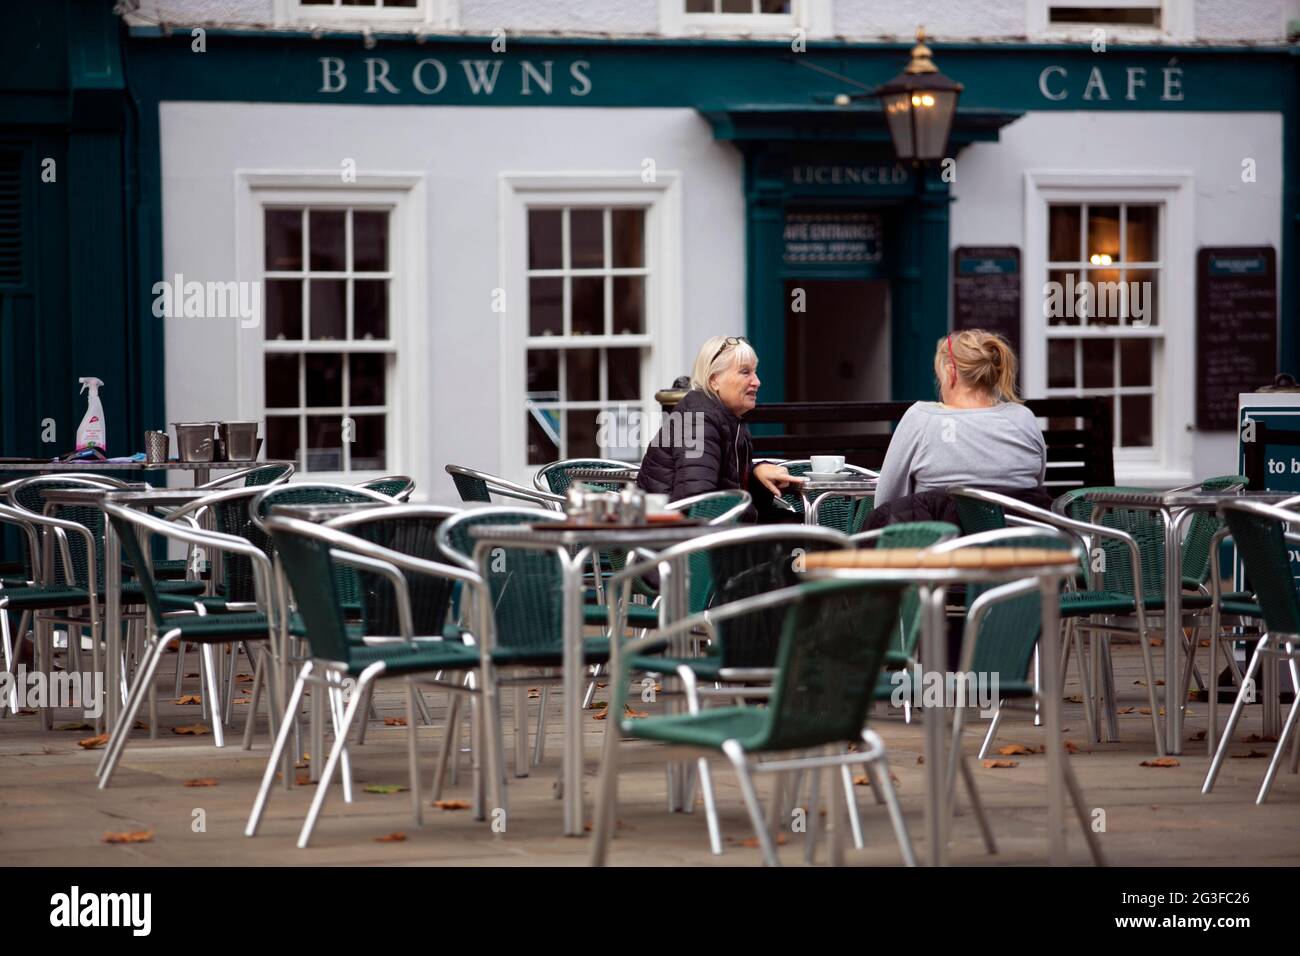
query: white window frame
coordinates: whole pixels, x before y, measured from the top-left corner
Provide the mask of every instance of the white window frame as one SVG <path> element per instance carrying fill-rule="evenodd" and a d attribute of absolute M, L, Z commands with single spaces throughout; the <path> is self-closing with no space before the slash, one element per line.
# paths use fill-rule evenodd
<path fill-rule="evenodd" d="M 1156 442 L 1151 450 L 1114 448 L 1115 475 L 1118 484 L 1167 486 L 1191 482 L 1195 399 L 1194 371 L 1195 307 L 1193 284 L 1176 278 L 1195 261 L 1193 175 L 1188 171 L 1124 172 L 1105 173 L 1055 170 L 1026 170 L 1025 249 L 1022 282 L 1022 357 L 1026 393 L 1032 396 L 1047 394 L 1047 319 L 1043 316 L 1044 284 L 1047 280 L 1048 209 L 1050 204 L 1161 204 L 1157 259 L 1162 264 L 1158 321 L 1148 334 L 1161 340 L 1160 358 L 1153 363 L 1153 426 Z M 1078 328 L 1058 327 L 1063 336 L 1080 337 Z M 1098 334 L 1113 338 L 1113 330 L 1102 329 Z"/>
<path fill-rule="evenodd" d="M 789 36 L 797 29 L 802 29 L 808 37 L 829 37 L 833 35 L 833 21 L 832 0 L 791 0 L 791 14 L 689 14 L 685 12 L 686 0 L 659 0 L 661 34 L 668 36 L 683 36 L 721 34 L 728 35 L 772 35 Z"/>
<path fill-rule="evenodd" d="M 574 172 L 546 174 L 503 172 L 499 176 L 500 254 L 499 286 L 505 291 L 506 312 L 500 339 L 501 424 L 500 459 L 504 476 L 529 483 L 539 466 L 527 464 L 525 409 L 528 331 L 528 208 L 533 207 L 594 206 L 640 206 L 645 208 L 645 334 L 636 338 L 650 343 L 649 356 L 642 361 L 640 410 L 642 415 L 641 447 L 645 450 L 654 432 L 646 426 L 657 419 L 659 408 L 653 397 L 656 391 L 668 386 L 681 369 L 681 186 L 678 172 L 658 170 L 652 182 L 644 182 L 640 173 Z M 623 336 L 583 336 L 583 347 L 615 347 L 628 344 Z"/>
<path fill-rule="evenodd" d="M 352 6 L 326 6 L 305 4 L 300 0 L 274 0 L 274 17 L 277 26 L 303 26 L 316 24 L 340 29 L 352 25 L 368 25 L 458 29 L 460 0 L 418 0 L 415 8 L 375 8 Z"/>
<path fill-rule="evenodd" d="M 1194 38 L 1194 3 L 1190 0 L 1026 0 L 1026 31 L 1029 38 L 1091 41 L 1094 30 L 1099 27 L 1105 30 L 1108 38 L 1133 41 L 1172 40 L 1189 40 Z M 1048 9 L 1052 7 L 1150 7 L 1157 6 L 1161 8 L 1161 28 L 1117 24 L 1050 24 Z"/>
<path fill-rule="evenodd" d="M 406 474 L 417 481 L 417 497 L 422 500 L 421 486 L 428 487 L 431 479 L 419 450 L 429 448 L 429 436 L 420 429 L 428 420 L 420 411 L 429 408 L 427 326 L 426 264 L 424 176 L 420 173 L 357 174 L 357 182 L 341 184 L 338 172 L 271 170 L 236 170 L 235 235 L 238 277 L 242 281 L 262 281 L 264 246 L 264 207 L 290 206 L 387 207 L 390 217 L 389 342 L 397 358 L 386 396 L 387 407 L 386 464 L 383 470 L 310 473 L 310 480 L 353 484 L 383 475 Z M 235 377 L 239 419 L 265 421 L 265 321 L 254 329 L 236 329 L 237 340 Z M 330 342 L 304 342 L 302 351 L 347 351 L 329 348 Z"/>

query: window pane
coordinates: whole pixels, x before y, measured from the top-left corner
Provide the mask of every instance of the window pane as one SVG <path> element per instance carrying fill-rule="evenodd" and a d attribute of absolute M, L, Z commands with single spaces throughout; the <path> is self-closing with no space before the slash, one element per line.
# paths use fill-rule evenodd
<path fill-rule="evenodd" d="M 386 415 L 358 415 L 353 417 L 353 441 L 350 449 L 351 459 L 350 466 L 352 470 L 386 470 Z"/>
<path fill-rule="evenodd" d="M 1089 206 L 1088 211 L 1088 229 L 1087 252 L 1090 262 L 1093 256 L 1109 256 L 1112 263 L 1120 261 L 1119 236 L 1119 206 Z"/>
<path fill-rule="evenodd" d="M 1126 207 L 1126 252 L 1127 260 L 1131 262 L 1157 261 L 1159 257 L 1158 248 L 1158 206 L 1137 206 L 1131 205 Z"/>
<path fill-rule="evenodd" d="M 1103 339 L 1099 340 L 1081 340 L 1083 364 L 1083 388 L 1114 388 L 1114 375 L 1113 360 L 1115 343 L 1113 339 Z"/>
<path fill-rule="evenodd" d="M 308 407 L 337 407 L 342 405 L 342 355 L 335 353 L 310 353 L 305 356 L 306 402 Z"/>
<path fill-rule="evenodd" d="M 1079 246 L 1081 207 L 1077 205 L 1054 205 L 1049 208 L 1049 260 L 1057 262 L 1072 262 L 1081 260 Z"/>
<path fill-rule="evenodd" d="M 639 268 L 644 266 L 644 211 L 640 209 L 613 209 L 611 215 L 611 221 L 613 266 L 619 268 Z"/>
<path fill-rule="evenodd" d="M 387 305 L 388 280 L 354 280 L 353 338 L 357 340 L 385 340 L 388 336 Z"/>
<path fill-rule="evenodd" d="M 307 416 L 307 441 L 306 466 L 308 471 L 338 471 L 343 469 L 342 446 L 342 424 L 341 417 L 336 415 Z"/>
<path fill-rule="evenodd" d="M 1125 277 L 1129 284 L 1129 323 L 1141 327 L 1158 325 L 1158 270 L 1126 270 Z"/>
<path fill-rule="evenodd" d="M 527 460 L 529 465 L 545 464 L 561 458 L 558 445 L 552 435 L 558 431 L 558 412 L 541 410 L 526 412 L 527 420 Z"/>
<path fill-rule="evenodd" d="M 299 404 L 299 354 L 270 353 L 265 355 L 264 365 L 266 408 L 297 408 Z"/>
<path fill-rule="evenodd" d="M 597 412 L 593 410 L 569 410 L 564 413 L 565 417 L 565 456 L 570 458 L 579 457 L 601 457 L 596 441 L 597 427 Z"/>
<path fill-rule="evenodd" d="M 302 338 L 302 288 L 303 284 L 301 280 L 281 280 L 271 279 L 266 281 L 266 338 L 271 340 L 284 339 L 297 340 Z"/>
<path fill-rule="evenodd" d="M 1120 356 L 1121 386 L 1148 386 L 1152 385 L 1151 348 L 1151 340 L 1143 338 L 1128 338 L 1120 340 Z"/>
<path fill-rule="evenodd" d="M 530 349 L 528 353 L 528 367 L 527 396 L 535 400 L 555 400 L 559 399 L 558 352 L 554 350 Z"/>
<path fill-rule="evenodd" d="M 1127 290 L 1120 286 L 1121 272 L 1116 269 L 1091 269 L 1086 272 L 1087 277 L 1092 284 L 1087 291 L 1088 303 L 1087 324 L 1094 326 L 1103 325 L 1119 325 L 1127 307 Z"/>
<path fill-rule="evenodd" d="M 529 245 L 529 269 L 557 269 L 562 267 L 562 211 L 557 209 L 530 209 L 528 213 Z"/>
<path fill-rule="evenodd" d="M 302 267 L 302 210 L 280 210 L 268 209 L 265 213 L 264 225 L 265 233 L 265 268 L 269 271 L 300 271 Z"/>
<path fill-rule="evenodd" d="M 267 415 L 266 420 L 266 457 L 270 459 L 292 461 L 301 465 L 299 450 L 299 418 L 295 416 L 279 416 Z"/>
<path fill-rule="evenodd" d="M 604 251 L 603 228 L 604 213 L 602 209 L 571 209 L 570 214 L 570 224 L 571 268 L 599 268 L 605 266 Z"/>
<path fill-rule="evenodd" d="M 1120 416 L 1121 420 L 1120 433 L 1120 445 L 1126 447 L 1150 447 L 1152 443 L 1152 397 L 1148 395 L 1129 395 L 1120 397 Z"/>
<path fill-rule="evenodd" d="M 722 0 L 721 7 L 721 12 L 729 14 L 746 14 L 753 13 L 753 0 Z"/>
<path fill-rule="evenodd" d="M 560 278 L 534 278 L 529 280 L 529 334 L 533 336 L 553 334 L 557 335 L 562 334 L 563 328 L 562 322 L 563 286 L 564 280 Z"/>
<path fill-rule="evenodd" d="M 385 404 L 387 355 L 381 353 L 354 353 L 348 356 L 349 366 L 349 406 L 380 406 Z"/>
<path fill-rule="evenodd" d="M 605 277 L 576 277 L 571 280 L 571 335 L 588 334 L 597 335 L 605 333 L 604 314 L 604 289 Z"/>
<path fill-rule="evenodd" d="M 310 338 L 314 340 L 340 340 L 346 338 L 346 280 L 310 280 Z"/>
<path fill-rule="evenodd" d="M 640 397 L 641 349 L 620 348 L 607 350 L 607 373 L 608 399 L 619 401 L 638 401 Z"/>
<path fill-rule="evenodd" d="M 1048 388 L 1075 388 L 1075 340 L 1059 340 L 1055 339 L 1048 342 Z"/>
<path fill-rule="evenodd" d="M 714 0 L 686 0 L 686 13 L 710 13 L 714 12 Z"/>
<path fill-rule="evenodd" d="M 1136 7 L 1122 6 L 1049 6 L 1049 22 L 1055 24 L 1096 24 L 1159 27 L 1161 23 L 1161 10 L 1159 6 Z"/>
<path fill-rule="evenodd" d="M 789 0 L 760 0 L 760 12 L 766 14 L 788 14 L 790 11 L 790 4 Z"/>
<path fill-rule="evenodd" d="M 346 267 L 345 254 L 345 213 L 341 211 L 310 210 L 309 215 L 310 259 L 310 267 L 312 271 L 344 271 Z"/>
<path fill-rule="evenodd" d="M 571 401 L 594 401 L 600 399 L 599 373 L 599 349 L 567 349 L 565 353 L 566 382 L 564 399 Z"/>
<path fill-rule="evenodd" d="M 383 211 L 353 211 L 353 250 L 355 271 L 384 271 L 388 269 L 388 213 Z"/>
<path fill-rule="evenodd" d="M 1050 287 L 1044 297 L 1044 313 L 1050 325 L 1079 325 L 1081 321 L 1078 310 L 1078 285 L 1079 273 L 1073 271 L 1051 270 L 1049 274 Z"/>
<path fill-rule="evenodd" d="M 614 319 L 613 332 L 617 334 L 638 334 L 644 332 L 644 278 L 640 276 L 615 276 L 613 280 L 613 315 Z"/>

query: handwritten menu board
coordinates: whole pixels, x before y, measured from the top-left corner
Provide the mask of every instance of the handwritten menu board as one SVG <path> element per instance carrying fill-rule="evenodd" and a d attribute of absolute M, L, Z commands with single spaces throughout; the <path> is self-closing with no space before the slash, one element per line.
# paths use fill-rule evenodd
<path fill-rule="evenodd" d="M 1216 247 L 1197 250 L 1197 381 L 1196 421 L 1199 430 L 1235 430 L 1238 396 L 1272 383 L 1277 367 L 1277 294 L 1275 249 L 1266 247 Z"/>
<path fill-rule="evenodd" d="M 978 328 L 1001 334 L 1020 356 L 1021 304 L 1020 248 L 1012 246 L 958 247 L 954 253 L 953 284 L 953 331 Z"/>

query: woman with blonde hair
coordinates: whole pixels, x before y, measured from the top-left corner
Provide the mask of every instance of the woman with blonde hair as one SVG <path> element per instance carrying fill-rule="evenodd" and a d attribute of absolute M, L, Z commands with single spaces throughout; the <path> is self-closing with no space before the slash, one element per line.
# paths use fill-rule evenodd
<path fill-rule="evenodd" d="M 750 513 L 749 519 L 780 520 L 771 500 L 786 486 L 803 482 L 779 465 L 752 461 L 752 440 L 742 417 L 754 408 L 760 381 L 756 373 L 758 358 L 751 344 L 742 337 L 714 336 L 701 346 L 693 367 L 690 390 L 667 417 L 643 458 L 637 484 L 647 492 L 668 494 L 671 501 L 706 492 L 730 489 L 746 489 L 752 494 L 757 515 Z"/>
<path fill-rule="evenodd" d="M 908 409 L 892 435 L 879 478 L 871 524 L 873 528 L 898 521 L 932 519 L 955 520 L 955 510 L 947 500 L 946 488 L 967 485 L 1000 491 L 1037 504 L 1051 503 L 1042 487 L 1045 475 L 1045 443 L 1035 417 L 1016 394 L 1017 364 L 1015 354 L 1003 337 L 978 328 L 953 333 L 938 340 L 933 363 L 941 402 L 917 402 Z"/>

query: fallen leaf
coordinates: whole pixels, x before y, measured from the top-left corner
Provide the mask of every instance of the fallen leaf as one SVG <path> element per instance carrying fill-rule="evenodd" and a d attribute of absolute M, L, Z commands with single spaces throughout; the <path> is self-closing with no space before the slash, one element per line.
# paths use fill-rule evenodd
<path fill-rule="evenodd" d="M 1211 645 L 1211 641 L 1208 639 L 1203 639 L 1198 642 L 1198 647 L 1208 647 Z"/>
<path fill-rule="evenodd" d="M 1117 709 L 1117 714 L 1129 714 L 1134 712 L 1135 708 L 1132 706 L 1125 706 Z"/>
<path fill-rule="evenodd" d="M 1009 760 L 1000 760 L 986 759 L 982 761 L 982 766 L 986 769 L 1013 768 L 1019 765 L 1019 761 Z"/>
<path fill-rule="evenodd" d="M 1177 767 L 1181 765 L 1179 760 L 1173 757 L 1165 756 L 1142 762 L 1140 766 L 1146 767 L 1165 768 Z"/>
<path fill-rule="evenodd" d="M 1063 743 L 1064 748 L 1067 753 L 1090 752 L 1090 751 L 1083 750 L 1076 744 L 1069 740 L 1065 740 Z"/>
<path fill-rule="evenodd" d="M 606 688 L 609 685 L 606 683 L 597 682 L 596 685 L 597 688 L 602 689 Z"/>
<path fill-rule="evenodd" d="M 394 832 L 386 835 L 374 838 L 374 842 L 386 843 L 399 842 L 403 842 L 407 840 L 407 835 L 403 832 Z"/>
<path fill-rule="evenodd" d="M 20 715 L 35 715 L 37 712 L 34 708 L 22 707 L 16 712 Z"/>
<path fill-rule="evenodd" d="M 1083 698 L 1079 695 L 1070 695 L 1063 698 L 1063 700 L 1070 702 L 1077 703 L 1083 703 Z"/>
<path fill-rule="evenodd" d="M 437 808 L 443 810 L 457 810 L 470 809 L 472 805 L 468 802 L 463 800 L 456 800 L 440 800 L 434 801 L 432 805 Z"/>
<path fill-rule="evenodd" d="M 180 726 L 172 728 L 173 733 L 180 735 L 205 735 L 210 733 L 210 728 L 204 724 L 195 724 L 193 725 Z"/>
<path fill-rule="evenodd" d="M 1164 679 L 1160 679 L 1158 678 L 1155 683 L 1156 683 L 1156 686 L 1163 686 L 1165 685 L 1165 681 Z"/>
<path fill-rule="evenodd" d="M 858 775 L 853 778 L 853 784 L 857 786 L 866 786 L 870 785 L 870 778 L 865 775 Z"/>
<path fill-rule="evenodd" d="M 200 676 L 197 672 L 185 673 L 185 678 L 197 678 Z"/>
<path fill-rule="evenodd" d="M 317 782 L 312 780 L 311 779 L 310 774 L 297 774 L 295 778 L 295 783 L 300 786 L 313 785 Z"/>
<path fill-rule="evenodd" d="M 918 755 L 917 760 L 917 764 L 920 765 L 925 763 L 924 755 Z"/>
<path fill-rule="evenodd" d="M 599 701 L 593 700 L 590 706 L 592 710 L 593 709 L 599 709 L 604 708 L 608 706 L 608 701 Z"/>
<path fill-rule="evenodd" d="M 629 705 L 625 703 L 624 717 L 634 719 L 641 718 L 649 716 L 649 712 L 636 710 Z"/>
<path fill-rule="evenodd" d="M 183 786 L 188 787 L 210 787 L 218 785 L 218 780 L 214 778 L 197 778 L 195 779 L 188 779 L 183 782 Z"/>
<path fill-rule="evenodd" d="M 406 718 L 389 716 L 384 718 L 384 724 L 387 726 L 406 726 L 407 722 Z"/>
<path fill-rule="evenodd" d="M 607 712 L 603 710 L 599 712 L 592 715 L 592 720 L 605 720 L 607 716 Z"/>
<path fill-rule="evenodd" d="M 1150 646 L 1157 647 L 1164 646 L 1165 641 L 1161 638 L 1152 638 L 1149 642 Z"/>
<path fill-rule="evenodd" d="M 133 725 L 133 729 L 138 730 L 148 730 L 149 726 L 142 720 L 136 720 Z"/>
<path fill-rule="evenodd" d="M 1257 759 L 1270 757 L 1267 752 L 1257 751 L 1252 748 L 1247 754 L 1235 754 L 1229 755 L 1235 759 Z"/>
<path fill-rule="evenodd" d="M 757 836 L 752 836 L 747 838 L 736 840 L 732 838 L 733 842 L 742 847 L 751 848 L 758 848 L 760 844 Z M 775 838 L 775 842 L 778 846 L 783 845 L 787 842 L 786 837 L 783 833 L 778 833 Z"/>
<path fill-rule="evenodd" d="M 527 695 L 528 699 L 539 699 L 541 695 L 539 690 L 536 688 L 529 688 Z"/>
<path fill-rule="evenodd" d="M 239 683 L 252 682 L 255 677 L 251 674 L 246 674 L 242 673 L 236 675 L 235 682 Z M 194 677 L 198 675 L 190 675 Z"/>
<path fill-rule="evenodd" d="M 1134 685 L 1146 686 L 1146 681 L 1139 679 L 1134 681 Z"/>
<path fill-rule="evenodd" d="M 1261 735 L 1253 733 L 1243 738 L 1243 742 L 1247 743 L 1268 742 L 1277 742 L 1278 738 L 1274 735 Z"/>
<path fill-rule="evenodd" d="M 1022 755 L 1035 753 L 1036 752 L 1032 749 L 1020 744 L 1009 744 L 998 749 L 997 754 L 1004 756 Z"/>
<path fill-rule="evenodd" d="M 234 704 L 247 704 L 251 703 L 251 697 L 243 697 L 241 698 L 235 698 L 233 701 Z"/>
<path fill-rule="evenodd" d="M 151 842 L 153 838 L 153 831 L 134 831 L 130 832 L 104 832 L 102 842 L 110 844 L 129 844 L 147 842 Z"/>
<path fill-rule="evenodd" d="M 182 705 L 201 705 L 202 701 L 202 697 L 199 695 L 192 695 L 183 695 L 182 697 L 172 700 L 173 704 Z"/>
<path fill-rule="evenodd" d="M 1196 741 L 1203 741 L 1206 737 L 1206 730 L 1200 730 L 1194 734 L 1192 739 Z"/>
<path fill-rule="evenodd" d="M 73 722 L 59 725 L 54 728 L 57 731 L 77 731 L 94 730 L 93 725 L 85 722 Z"/>
<path fill-rule="evenodd" d="M 409 788 L 394 784 L 374 784 L 363 787 L 364 791 L 369 793 L 384 794 L 389 794 L 406 791 Z"/>
<path fill-rule="evenodd" d="M 1138 707 L 1138 714 L 1151 715 L 1151 709 L 1148 707 Z"/>
<path fill-rule="evenodd" d="M 78 745 L 84 749 L 89 750 L 95 749 L 107 743 L 110 735 L 106 733 L 82 739 L 78 741 Z"/>

